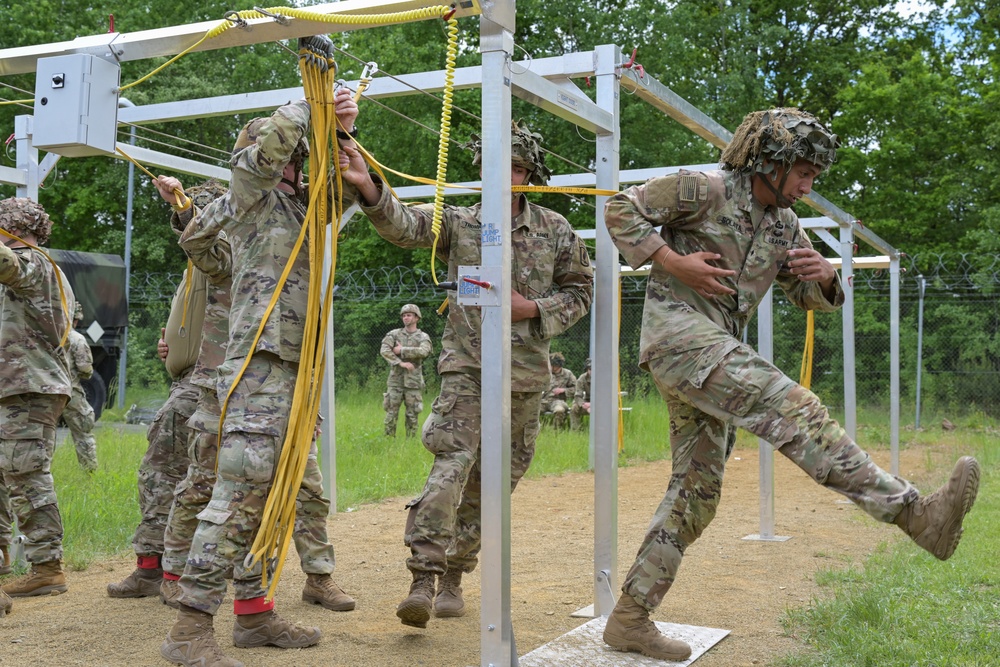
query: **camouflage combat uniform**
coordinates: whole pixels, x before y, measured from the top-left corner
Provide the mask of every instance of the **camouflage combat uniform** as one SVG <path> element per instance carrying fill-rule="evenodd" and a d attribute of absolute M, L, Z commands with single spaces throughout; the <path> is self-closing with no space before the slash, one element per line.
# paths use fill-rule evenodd
<path fill-rule="evenodd" d="M 276 283 L 287 264 L 305 218 L 307 204 L 300 198 L 278 190 L 284 168 L 309 126 L 310 108 L 304 99 L 278 108 L 259 130 L 259 139 L 233 156 L 230 192 L 208 205 L 199 218 L 202 238 L 213 238 L 223 229 L 232 247 L 232 304 L 229 319 L 229 339 L 223 364 L 219 365 L 216 388 L 219 401 L 224 402 L 248 355 L 253 357 L 228 399 L 218 460 L 217 477 L 209 503 L 201 513 L 180 583 L 180 604 L 215 615 L 226 592 L 225 573 L 233 566 L 237 614 L 261 612 L 273 607 L 273 603 L 265 603 L 259 562 L 252 572 L 242 566 L 259 525 L 289 420 L 304 333 L 309 277 L 308 249 L 304 243 L 293 262 L 285 284 L 255 346 L 254 341 Z M 332 569 L 332 550 L 328 567 Z"/>
<path fill-rule="evenodd" d="M 576 381 L 572 406 L 570 416 L 572 430 L 582 430 L 583 417 L 589 415 L 589 411 L 584 407 L 584 403 L 589 402 L 591 394 L 590 388 L 591 384 L 591 370 L 588 368 Z"/>
<path fill-rule="evenodd" d="M 138 470 L 138 492 L 141 520 L 134 533 L 132 544 L 140 569 L 157 569 L 161 567 L 160 560 L 164 550 L 164 535 L 176 487 L 183 478 L 189 463 L 187 442 L 189 435 L 187 422 L 194 411 L 198 400 L 198 390 L 191 382 L 197 348 L 191 344 L 191 319 L 205 306 L 205 281 L 195 273 L 186 273 L 175 291 L 164 338 L 168 345 L 167 369 L 173 379 L 167 400 L 156 414 L 147 431 L 148 447 Z M 188 292 L 186 283 L 192 280 L 192 289 Z M 186 313 L 189 321 L 181 322 Z M 185 300 L 189 305 L 185 313 Z"/>
<path fill-rule="evenodd" d="M 640 366 L 649 371 L 667 404 L 671 422 L 672 473 L 668 488 L 621 589 L 647 610 L 655 608 L 672 585 L 683 554 L 713 518 L 719 501 L 724 467 L 734 445 L 737 426 L 766 440 L 821 484 L 843 494 L 876 519 L 889 522 L 919 494 L 909 483 L 880 469 L 828 414 L 816 395 L 791 380 L 739 340 L 756 307 L 774 281 L 799 308 L 832 311 L 845 299 L 837 276 L 833 301 L 827 299 L 818 282 L 801 281 L 784 266 L 789 249 L 813 247 L 791 209 L 763 208 L 752 200 L 749 174 L 729 171 L 685 172 L 652 180 L 610 198 L 605 210 L 606 225 L 618 249 L 630 265 L 638 268 L 665 244 L 681 255 L 704 251 L 722 256 L 712 264 L 737 273 L 719 281 L 736 292 L 708 299 L 654 264 L 647 288 L 641 336 Z M 662 223 L 661 234 L 653 229 Z"/>
<path fill-rule="evenodd" d="M 191 433 L 189 447 L 190 465 L 186 476 L 178 486 L 166 531 L 163 563 L 164 577 L 178 579 L 183 574 L 200 515 L 211 501 L 216 479 L 216 463 L 218 455 L 218 432 L 221 410 L 217 390 L 217 368 L 224 362 L 229 338 L 229 320 L 232 301 L 232 254 L 229 241 L 217 226 L 207 234 L 202 223 L 205 218 L 195 217 L 184 231 L 180 243 L 195 267 L 208 277 L 208 296 L 201 336 L 201 350 L 190 381 L 201 390 L 197 408 L 188 423 Z M 331 502 L 323 496 L 323 482 L 314 445 L 310 452 L 297 502 L 293 537 L 303 573 L 312 574 L 331 574 L 335 566 L 334 551 L 328 540 L 326 524 Z M 249 591 L 237 591 L 237 598 L 253 597 L 259 589 L 259 576 Z M 246 587 L 243 579 L 236 579 L 236 585 Z"/>
<path fill-rule="evenodd" d="M 95 424 L 95 412 L 87 400 L 81 381 L 93 376 L 93 357 L 89 346 L 84 336 L 71 328 L 67 342 L 67 357 L 69 364 L 69 374 L 72 384 L 72 395 L 63 412 L 62 418 L 69 429 L 75 445 L 76 454 L 79 464 L 84 470 L 93 471 L 97 469 L 96 440 L 92 432 Z"/>
<path fill-rule="evenodd" d="M 61 335 L 72 325 L 61 304 L 59 286 L 61 281 L 66 302 L 73 305 L 74 297 L 67 280 L 39 251 L 25 247 L 12 249 L 0 244 L 0 545 L 9 545 L 12 537 L 12 518 L 16 516 L 19 529 L 26 536 L 25 555 L 31 564 L 58 562 L 62 556 L 63 527 L 50 468 L 55 447 L 56 423 L 72 392 Z"/>
<path fill-rule="evenodd" d="M 563 367 L 558 371 L 552 370 L 550 383 L 543 395 L 541 407 L 542 412 L 551 413 L 553 417 L 553 426 L 558 429 L 565 426 L 566 418 L 570 411 L 570 405 L 573 401 L 575 392 L 576 378 L 569 369 Z M 558 388 L 566 389 L 564 393 L 560 395 L 553 394 L 553 390 Z"/>
<path fill-rule="evenodd" d="M 418 329 L 411 333 L 404 328 L 397 328 L 386 334 L 381 343 L 380 354 L 391 365 L 383 404 L 386 414 L 384 425 L 386 434 L 394 437 L 400 405 L 405 403 L 405 425 L 407 437 L 411 437 L 416 431 L 418 417 L 423 408 L 422 393 L 424 386 L 422 361 L 432 353 L 431 338 L 424 332 Z M 406 370 L 399 366 L 400 362 L 411 362 L 414 366 L 414 370 Z M 398 356 L 392 351 L 397 344 L 403 348 Z"/>
<path fill-rule="evenodd" d="M 459 306 L 456 293 L 452 291 L 438 364 L 443 386 L 422 429 L 423 445 L 436 457 L 422 493 L 410 503 L 404 541 L 412 550 L 406 566 L 413 572 L 444 573 L 448 568 L 468 572 L 475 568 L 480 544 L 481 471 L 479 465 L 481 406 L 481 315 L 478 309 Z M 512 323 L 511 382 L 511 485 L 513 489 L 530 465 L 538 432 L 541 397 L 549 382 L 549 340 L 569 328 L 589 310 L 592 294 L 592 270 L 586 248 L 562 215 L 530 203 L 522 196 L 522 213 L 512 220 L 512 288 L 538 305 L 540 317 Z M 403 248 L 432 247 L 432 205 L 403 206 L 379 181 L 382 199 L 373 206 L 362 206 L 381 237 Z M 479 203 L 471 208 L 445 206 L 437 249 L 439 256 L 448 262 L 448 280 L 455 280 L 459 265 L 479 265 L 481 260 L 481 215 Z"/>

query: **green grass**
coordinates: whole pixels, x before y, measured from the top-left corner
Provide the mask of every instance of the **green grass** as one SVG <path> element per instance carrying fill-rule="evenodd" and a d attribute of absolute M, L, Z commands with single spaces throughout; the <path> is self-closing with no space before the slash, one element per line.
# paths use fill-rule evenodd
<path fill-rule="evenodd" d="M 965 532 L 959 548 L 950 560 L 942 563 L 908 541 L 883 548 L 861 566 L 817 572 L 816 581 L 826 592 L 805 608 L 789 610 L 783 621 L 786 632 L 804 641 L 809 648 L 780 660 L 782 667 L 858 666 L 899 667 L 985 667 L 1000 664 L 1000 565 L 996 538 L 1000 533 L 1000 495 L 995 492 L 1000 479 L 1000 449 L 995 429 L 980 431 L 950 431 L 944 439 L 956 450 L 975 453 L 984 469 L 977 503 L 965 522 Z M 938 470 L 933 483 L 940 483 L 947 471 Z"/>

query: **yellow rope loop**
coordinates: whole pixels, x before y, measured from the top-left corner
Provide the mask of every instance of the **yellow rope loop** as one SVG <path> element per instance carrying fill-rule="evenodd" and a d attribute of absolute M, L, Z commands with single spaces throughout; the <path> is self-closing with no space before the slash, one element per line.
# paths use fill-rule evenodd
<path fill-rule="evenodd" d="M 431 263 L 431 275 L 434 283 L 438 284 L 435 262 L 442 221 L 444 189 L 447 177 L 448 154 L 452 109 L 455 67 L 456 63 L 458 35 L 457 21 L 453 17 L 448 19 L 448 41 L 446 55 L 445 80 L 441 118 L 441 126 L 439 138 L 438 161 L 436 176 L 434 206 L 431 228 L 434 238 L 432 246 Z"/>
<path fill-rule="evenodd" d="M 72 322 L 61 278 L 57 283 L 62 311 L 67 325 L 60 338 L 60 346 L 65 345 Z M 19 242 L 30 248 L 39 252 L 51 265 L 57 278 L 63 275 L 55 261 L 43 250 L 39 247 L 24 240 L 0 228 L 0 235 Z"/>
<path fill-rule="evenodd" d="M 12 105 L 19 104 L 33 104 L 35 99 L 31 99 L 21 100 L 0 100 L 0 106 Z"/>

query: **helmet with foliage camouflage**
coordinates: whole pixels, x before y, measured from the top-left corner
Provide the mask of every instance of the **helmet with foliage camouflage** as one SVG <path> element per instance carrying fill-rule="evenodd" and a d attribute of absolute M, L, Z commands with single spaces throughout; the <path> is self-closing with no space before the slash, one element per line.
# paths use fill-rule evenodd
<path fill-rule="evenodd" d="M 421 312 L 418 306 L 414 304 L 406 304 L 401 308 L 400 315 L 401 316 L 407 313 L 411 313 L 416 315 L 419 320 L 421 317 Z"/>
<path fill-rule="evenodd" d="M 74 307 L 73 315 L 72 320 L 77 321 L 82 320 L 84 316 L 83 308 L 82 304 L 78 301 L 76 301 Z"/>
<path fill-rule="evenodd" d="M 589 356 L 586 360 L 585 365 L 585 370 L 590 370 L 591 368 L 591 359 Z"/>
<path fill-rule="evenodd" d="M 210 179 L 200 184 L 192 187 L 186 190 L 185 194 L 192 199 L 194 206 L 202 209 L 216 199 L 226 194 L 228 189 L 226 185 L 214 179 Z"/>
<path fill-rule="evenodd" d="M 261 128 L 269 118 L 260 117 L 252 120 L 245 124 L 241 130 L 234 145 L 232 153 L 233 156 L 248 147 L 256 143 L 260 135 Z M 290 162 L 297 165 L 300 169 L 309 155 L 309 145 L 308 140 L 304 134 L 293 151 Z"/>
<path fill-rule="evenodd" d="M 772 175 L 778 165 L 784 165 L 786 170 L 801 158 L 825 170 L 836 160 L 836 150 L 840 144 L 837 135 L 832 133 L 812 115 L 796 108 L 777 108 L 750 113 L 746 116 L 722 154 L 720 161 L 721 168 L 733 171 L 747 171 Z"/>
<path fill-rule="evenodd" d="M 541 148 L 542 136 L 521 125 L 517 121 L 513 121 L 511 131 L 511 164 L 530 170 L 529 183 L 533 185 L 545 185 L 553 172 L 544 164 L 544 155 Z M 470 141 L 463 146 L 474 152 L 473 165 L 482 165 L 482 141 L 479 135 L 472 133 Z"/>
<path fill-rule="evenodd" d="M 27 198 L 9 198 L 0 201 L 0 229 L 19 237 L 28 234 L 33 234 L 38 245 L 44 245 L 48 240 L 51 232 L 52 224 L 51 219 L 39 203 Z"/>
<path fill-rule="evenodd" d="M 561 368 L 565 366 L 565 358 L 563 354 L 556 352 L 550 355 L 549 359 L 552 366 L 556 366 Z"/>

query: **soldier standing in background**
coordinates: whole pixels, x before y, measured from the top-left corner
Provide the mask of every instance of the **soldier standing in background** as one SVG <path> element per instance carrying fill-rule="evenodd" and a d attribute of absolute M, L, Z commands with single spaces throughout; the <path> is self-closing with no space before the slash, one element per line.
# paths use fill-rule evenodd
<path fill-rule="evenodd" d="M 583 426 L 583 417 L 590 415 L 591 381 L 591 361 L 589 357 L 586 362 L 585 372 L 577 378 L 570 417 L 571 419 L 571 428 L 574 430 L 582 430 Z"/>
<path fill-rule="evenodd" d="M 739 339 L 766 291 L 776 282 L 799 308 L 831 311 L 843 304 L 844 296 L 837 271 L 813 247 L 791 206 L 810 193 L 814 179 L 833 163 L 839 140 L 812 116 L 791 107 L 748 113 L 721 157 L 721 171 L 679 173 L 650 180 L 608 199 L 604 219 L 613 241 L 632 268 L 651 262 L 641 333 L 640 366 L 650 373 L 669 409 L 672 470 L 667 491 L 650 524 L 642 546 L 622 586 L 623 593 L 607 622 L 603 640 L 614 648 L 680 662 L 691 654 L 688 644 L 661 635 L 648 617 L 672 586 L 686 548 L 696 540 L 714 517 L 721 494 L 723 470 L 735 443 L 736 426 L 765 439 L 819 483 L 846 496 L 875 519 L 898 526 L 919 545 L 941 560 L 951 557 L 961 536 L 963 518 L 971 508 L 978 490 L 979 466 L 973 457 L 961 457 L 944 487 L 924 497 L 906 480 L 880 469 L 831 417 L 816 395 L 794 382 Z"/>
<path fill-rule="evenodd" d="M 108 596 L 115 598 L 134 598 L 159 595 L 163 576 L 161 557 L 164 550 L 164 535 L 176 487 L 183 478 L 189 465 L 188 445 L 189 431 L 187 422 L 195 410 L 199 394 L 198 388 L 192 384 L 191 378 L 200 347 L 200 338 L 191 334 L 201 330 L 207 300 L 205 276 L 199 272 L 186 270 L 174 294 L 166 327 L 158 344 L 158 351 L 172 380 L 167 400 L 156 414 L 147 431 L 148 447 L 138 470 L 138 495 L 141 520 L 134 533 L 132 545 L 137 557 L 137 568 L 122 581 L 108 584 Z M 175 206 L 172 217 L 184 210 Z"/>
<path fill-rule="evenodd" d="M 403 543 L 412 551 L 407 563 L 413 579 L 408 596 L 398 605 L 396 613 L 404 625 L 425 628 L 432 609 L 438 617 L 461 616 L 464 612 L 461 577 L 475 568 L 481 544 L 481 471 L 478 463 L 481 438 L 481 312 L 461 305 L 452 290 L 438 366 L 442 388 L 422 429 L 423 445 L 436 456 L 422 494 L 410 502 Z M 594 278 L 586 247 L 562 215 L 529 202 L 521 193 L 512 196 L 511 355 L 511 489 L 515 488 L 531 463 L 538 431 L 541 397 L 549 382 L 549 341 L 578 321 L 590 308 Z M 351 165 L 343 177 L 358 188 L 363 210 L 381 237 L 402 248 L 431 248 L 434 244 L 433 205 L 403 206 L 380 180 L 374 181 L 359 151 L 350 145 L 343 147 Z M 439 257 L 448 262 L 448 280 L 457 280 L 458 266 L 481 264 L 481 203 L 471 207 L 445 206 L 436 248 Z M 541 137 L 513 123 L 510 169 L 512 185 L 545 183 L 549 174 L 540 147 Z M 481 143 L 473 137 L 474 165 L 482 164 Z"/>
<path fill-rule="evenodd" d="M 94 472 L 98 466 L 95 438 L 93 432 L 95 421 L 94 410 L 87 400 L 81 381 L 91 378 L 93 373 L 93 356 L 85 337 L 75 329 L 83 318 L 83 308 L 81 302 L 75 302 L 73 318 L 73 328 L 70 330 L 66 345 L 70 379 L 72 383 L 72 395 L 62 414 L 62 419 L 69 429 L 74 443 L 78 462 L 85 471 Z"/>
<path fill-rule="evenodd" d="M 405 304 L 399 313 L 405 327 L 391 330 L 382 340 L 380 354 L 391 365 L 383 404 L 386 414 L 384 425 L 386 436 L 395 436 L 399 409 L 401 404 L 405 404 L 405 419 L 406 437 L 411 437 L 415 434 L 418 417 L 423 408 L 422 395 L 424 384 L 422 369 L 423 360 L 432 353 L 432 345 L 429 336 L 416 327 L 422 315 L 416 304 Z"/>
<path fill-rule="evenodd" d="M 61 566 L 63 527 L 50 468 L 55 447 L 56 423 L 72 392 L 62 340 L 71 325 L 69 309 L 75 300 L 66 277 L 35 247 L 47 243 L 53 223 L 40 204 L 24 197 L 0 200 L 0 229 L 18 238 L 0 234 L 0 412 L 0 543 L 3 555 L 0 567 L 9 567 L 9 546 L 12 536 L 12 514 L 16 515 L 19 530 L 26 537 L 25 554 L 32 568 L 28 574 L 2 585 L 0 616 L 11 608 L 7 598 L 60 594 L 68 589 Z"/>
<path fill-rule="evenodd" d="M 570 411 L 570 404 L 574 399 L 576 379 L 572 372 L 565 367 L 565 360 L 563 355 L 557 352 L 550 355 L 551 379 L 548 387 L 543 395 L 541 408 L 542 412 L 552 414 L 554 429 L 561 429 L 565 427 L 567 415 Z"/>

